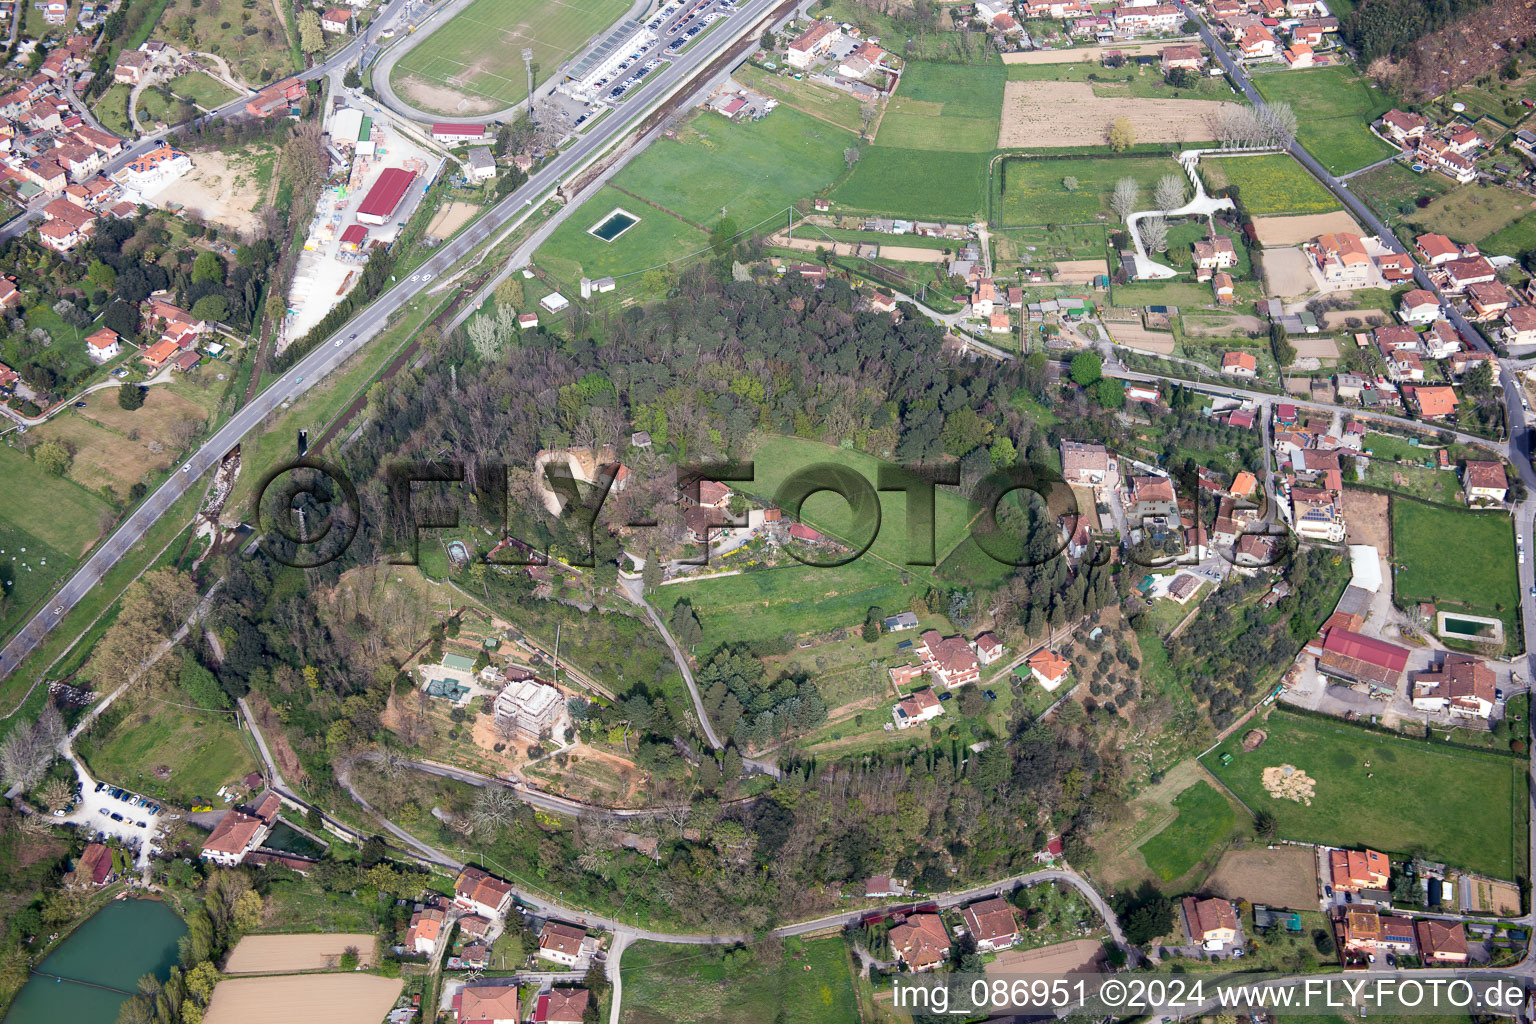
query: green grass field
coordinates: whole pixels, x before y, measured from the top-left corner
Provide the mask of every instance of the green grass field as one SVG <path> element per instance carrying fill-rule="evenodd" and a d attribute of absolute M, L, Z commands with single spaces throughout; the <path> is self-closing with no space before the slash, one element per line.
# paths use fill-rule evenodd
<path fill-rule="evenodd" d="M 708 227 L 719 221 L 721 209 L 744 230 L 769 219 L 764 231 L 783 224 L 783 212 L 793 203 L 827 186 L 845 170 L 843 150 L 856 142 L 856 136 L 800 112 L 780 108 L 761 121 L 738 123 L 705 113 L 698 116 L 672 140 L 660 139 L 613 179 L 615 185 L 661 205 L 695 223 Z"/>
<path fill-rule="evenodd" d="M 904 68 L 899 87 L 887 106 L 875 140 L 877 145 L 889 148 L 977 153 L 991 152 L 997 147 L 1006 71 L 1001 65 L 938 64 L 913 61 Z"/>
<path fill-rule="evenodd" d="M 1536 214 L 1528 214 L 1487 237 L 1479 243 L 1479 247 L 1488 254 L 1506 255 L 1518 257 L 1524 253 L 1536 248 Z"/>
<path fill-rule="evenodd" d="M 1178 795 L 1173 802 L 1179 816 L 1161 831 L 1146 840 L 1139 848 L 1146 863 L 1163 881 L 1172 881 L 1187 873 L 1206 856 L 1214 844 L 1223 839 L 1234 828 L 1235 814 L 1227 798 L 1202 779 Z"/>
<path fill-rule="evenodd" d="M 1341 207 L 1336 199 L 1291 156 L 1283 154 L 1207 159 L 1201 161 L 1200 170 L 1209 189 L 1215 191 L 1230 185 L 1238 188 L 1242 204 L 1252 216 L 1328 213 Z"/>
<path fill-rule="evenodd" d="M 100 514 L 108 508 L 103 499 L 68 479 L 45 474 L 29 459 L 9 446 L 0 446 L 0 473 L 9 485 L 0 489 L 0 581 L 8 581 L 5 601 L 0 606 L 0 633 L 7 633 L 61 578 L 74 568 L 85 549 L 98 538 Z"/>
<path fill-rule="evenodd" d="M 722 208 L 743 232 L 756 228 L 764 234 L 784 225 L 783 213 L 794 202 L 826 187 L 844 168 L 843 151 L 856 137 L 812 116 L 782 106 L 762 121 L 737 123 L 709 114 L 699 115 L 672 140 L 664 139 L 647 149 L 560 227 L 537 252 L 535 260 L 573 288 L 579 276 L 625 276 L 639 273 L 707 248 L 707 230 L 719 221 Z M 640 222 L 609 243 L 588 232 L 617 206 L 639 216 Z"/>
<path fill-rule="evenodd" d="M 1126 177 L 1132 177 L 1141 185 L 1144 203 L 1150 204 L 1152 191 L 1162 176 L 1175 173 L 1188 187 L 1188 181 L 1176 160 L 1160 156 L 1106 156 L 1090 158 L 1064 159 L 1008 158 L 1000 165 L 1002 220 L 1005 225 L 1037 225 L 1093 222 L 1101 213 L 1115 220 L 1109 205 L 1116 183 Z M 1077 189 L 1069 192 L 1062 183 L 1068 177 L 1077 179 Z"/>
<path fill-rule="evenodd" d="M 1314 70 L 1275 72 L 1253 76 L 1254 84 L 1267 102 L 1289 102 L 1299 119 L 1298 140 L 1329 171 L 1336 174 L 1354 170 L 1391 155 L 1397 150 L 1371 133 L 1367 125 L 1395 105 L 1390 95 L 1372 86 L 1350 68 L 1341 66 Z"/>
<path fill-rule="evenodd" d="M 846 565 L 828 568 L 795 564 L 664 586 L 652 598 L 665 611 L 686 597 L 698 611 L 705 635 L 704 647 L 731 640 L 758 640 L 859 625 L 870 607 L 879 606 L 892 613 L 905 609 L 932 579 L 957 580 L 981 587 L 1001 580 L 1007 568 L 964 542 L 975 507 L 959 496 L 941 490 L 935 495 L 934 552 L 940 568 L 906 564 L 925 553 L 909 545 L 904 493 L 880 492 L 881 519 L 874 542 L 862 556 Z M 880 462 L 868 456 L 797 438 L 776 436 L 765 441 L 754 454 L 755 483 L 739 485 L 742 490 L 771 500 L 781 482 L 795 472 L 826 462 L 854 469 L 876 486 Z M 825 533 L 852 541 L 867 539 L 868 529 L 856 538 L 852 514 L 846 502 L 835 494 L 821 493 L 804 502 L 802 520 Z M 911 582 L 902 584 L 903 572 Z"/>
<path fill-rule="evenodd" d="M 857 1020 L 859 1016 L 846 947 L 840 936 L 808 940 L 785 939 L 783 960 L 773 965 L 764 964 L 757 953 L 749 949 L 736 951 L 638 941 L 625 952 L 622 969 L 623 994 L 621 1024 L 760 1024 L 767 1021 L 802 1024 Z"/>
<path fill-rule="evenodd" d="M 772 72 L 752 64 L 744 64 L 733 73 L 735 79 L 750 88 L 779 99 L 781 103 L 856 133 L 862 129 L 861 103 L 849 94 L 803 79 L 798 80 L 782 71 Z"/>
<path fill-rule="evenodd" d="M 981 153 L 952 153 L 890 148 L 877 145 L 866 148 L 850 176 L 831 195 L 844 212 L 863 212 L 967 222 L 985 216 L 988 157 Z"/>
<path fill-rule="evenodd" d="M 429 35 L 399 61 L 391 75 L 391 85 L 407 100 L 427 110 L 449 116 L 458 111 L 453 94 L 480 100 L 476 107 L 494 111 L 519 102 L 527 96 L 527 75 L 519 55 L 522 48 L 532 47 L 538 85 L 595 36 L 603 32 L 623 15 L 628 5 L 621 0 L 567 0 L 554 4 L 530 0 L 479 0 L 430 31 Z"/>
<path fill-rule="evenodd" d="M 1393 561 L 1398 568 L 1394 596 L 1399 606 L 1421 601 L 1445 602 L 1461 606 L 1467 611 L 1503 618 L 1507 637 L 1517 639 L 1519 591 L 1512 522 L 1506 515 L 1479 513 L 1395 498 L 1392 503 Z"/>
<path fill-rule="evenodd" d="M 1379 216 L 1413 220 L 1419 212 L 1415 204 L 1420 197 L 1436 198 L 1451 190 L 1452 183 L 1443 176 L 1436 174 L 1418 174 L 1402 163 L 1395 162 L 1375 169 L 1350 180 L 1350 188 L 1365 201 Z"/>
<path fill-rule="evenodd" d="M 1255 751 L 1243 752 L 1241 729 L 1203 759 L 1207 768 L 1254 810 L 1264 809 L 1276 816 L 1280 837 L 1352 847 L 1368 846 L 1390 853 L 1422 852 L 1430 858 L 1511 879 L 1518 870 L 1513 857 L 1515 802 L 1527 800 L 1524 765 L 1520 759 L 1432 745 L 1277 710 L 1259 724 L 1268 737 Z M 1288 764 L 1304 771 L 1316 782 L 1311 805 L 1271 797 L 1261 784 L 1264 768 Z M 1220 764 L 1224 753 L 1233 756 L 1231 765 Z"/>
<path fill-rule="evenodd" d="M 230 714 L 194 711 L 157 700 L 140 700 L 105 737 L 92 734 L 81 752 L 95 775 L 116 780 L 134 790 L 185 805 L 214 801 L 217 789 L 259 768 L 246 740 L 235 727 Z M 168 701 L 186 701 L 186 696 L 179 690 L 164 695 Z M 159 778 L 153 770 L 161 766 L 171 769 L 166 779 Z"/>
<path fill-rule="evenodd" d="M 1439 197 L 1409 218 L 1416 229 L 1475 240 L 1480 244 L 1519 221 L 1523 210 L 1529 207 L 1529 199 L 1518 192 L 1495 186 L 1482 186 L 1474 184 L 1460 187 Z"/>
<path fill-rule="evenodd" d="M 178 77 L 171 82 L 171 89 L 174 94 L 184 98 L 206 109 L 212 110 L 235 98 L 235 93 L 221 83 L 204 72 L 189 72 Z"/>

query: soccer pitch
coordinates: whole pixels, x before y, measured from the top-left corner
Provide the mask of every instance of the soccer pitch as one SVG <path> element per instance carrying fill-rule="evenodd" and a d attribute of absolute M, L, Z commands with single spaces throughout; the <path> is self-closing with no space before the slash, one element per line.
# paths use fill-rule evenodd
<path fill-rule="evenodd" d="M 501 109 L 527 98 L 527 76 L 520 52 L 532 48 L 537 81 L 547 80 L 557 68 L 582 49 L 590 38 L 601 33 L 622 16 L 629 6 L 621 0 L 478 0 L 440 25 L 398 62 L 391 74 L 391 85 L 404 99 L 425 110 L 446 115 L 484 113 Z"/>

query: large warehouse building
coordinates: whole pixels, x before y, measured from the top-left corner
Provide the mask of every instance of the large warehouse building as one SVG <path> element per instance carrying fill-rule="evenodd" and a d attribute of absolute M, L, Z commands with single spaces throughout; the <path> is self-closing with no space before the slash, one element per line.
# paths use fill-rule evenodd
<path fill-rule="evenodd" d="M 416 172 L 398 168 L 387 168 L 368 192 L 358 209 L 357 220 L 361 223 L 380 226 L 388 222 L 393 215 L 416 177 Z"/>

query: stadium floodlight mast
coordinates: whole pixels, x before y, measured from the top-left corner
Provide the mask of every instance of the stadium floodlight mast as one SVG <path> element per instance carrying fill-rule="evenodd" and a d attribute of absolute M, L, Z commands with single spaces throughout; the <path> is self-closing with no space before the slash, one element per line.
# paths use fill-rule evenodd
<path fill-rule="evenodd" d="M 533 105 L 534 89 L 531 65 L 533 50 L 529 47 L 523 47 L 521 53 L 524 62 L 527 75 L 527 92 L 530 120 L 533 116 Z"/>

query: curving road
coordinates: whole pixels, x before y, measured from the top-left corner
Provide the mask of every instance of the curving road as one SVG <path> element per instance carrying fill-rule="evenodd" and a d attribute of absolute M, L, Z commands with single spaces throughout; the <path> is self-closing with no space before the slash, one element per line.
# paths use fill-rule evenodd
<path fill-rule="evenodd" d="M 524 219 L 557 185 L 597 157 L 749 32 L 784 0 L 745 0 L 720 31 L 709 33 L 675 61 L 658 70 L 638 99 L 621 107 L 532 174 L 527 182 L 437 251 L 408 279 L 397 283 L 243 407 L 128 517 L 0 651 L 0 679 L 4 679 L 60 623 L 69 610 L 95 588 L 108 570 L 145 536 L 146 532 L 246 435 L 259 428 L 268 415 L 300 396 L 358 352 L 437 277 L 504 229 Z M 363 42 L 359 39 L 301 77 L 316 78 L 350 62 Z M 152 140 L 141 140 L 128 153 L 153 148 Z M 208 116 L 225 116 L 242 98 Z M 386 17 L 405 2 L 397 0 L 382 13 Z M 127 162 L 126 152 L 113 163 Z"/>

